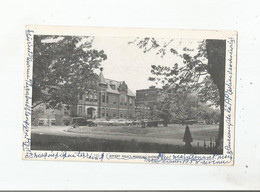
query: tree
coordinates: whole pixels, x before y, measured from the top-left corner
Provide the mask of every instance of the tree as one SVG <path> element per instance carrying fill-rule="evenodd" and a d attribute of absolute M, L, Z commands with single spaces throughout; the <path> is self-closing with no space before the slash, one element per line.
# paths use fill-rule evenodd
<path fill-rule="evenodd" d="M 184 106 L 179 101 L 186 100 L 187 93 L 197 92 L 199 101 L 204 102 L 208 102 L 216 106 L 220 106 L 221 115 L 220 113 L 221 120 L 219 125 L 218 144 L 222 143 L 223 137 L 224 99 L 224 87 L 225 65 L 226 40 L 203 40 L 199 42 L 196 54 L 191 56 L 190 51 L 194 51 L 188 47 L 183 47 L 181 54 L 172 46 L 172 42 L 177 41 L 174 39 L 167 40 L 151 38 L 136 38 L 133 42 L 129 42 L 129 44 L 135 44 L 146 53 L 150 51 L 154 51 L 163 58 L 167 54 L 171 54 L 183 59 L 183 63 L 173 63 L 172 67 L 151 65 L 151 72 L 152 76 L 148 80 L 163 84 L 163 96 L 166 108 L 170 108 L 170 105 L 173 103 L 171 99 L 177 97 L 175 106 L 174 107 L 182 113 L 186 110 L 180 108 Z"/>
<path fill-rule="evenodd" d="M 215 124 L 219 123 L 220 119 L 220 112 L 219 108 L 214 108 L 210 107 L 207 105 L 202 103 L 201 106 L 200 104 L 197 110 L 198 112 L 198 116 L 197 116 L 199 120 L 203 121 L 208 124 Z"/>
<path fill-rule="evenodd" d="M 179 88 L 179 89 L 173 91 L 172 89 L 164 90 L 159 94 L 159 98 L 157 102 L 157 109 L 160 111 L 166 111 L 170 112 L 172 121 L 174 122 L 178 122 L 180 123 L 185 121 L 183 120 L 202 120 L 208 122 L 213 122 L 213 114 L 216 110 L 214 106 L 211 106 L 211 104 L 207 104 L 207 102 L 203 102 L 198 100 L 199 94 L 199 92 L 195 92 L 190 90 L 184 90 Z M 207 97 L 204 98 L 208 98 L 208 95 Z"/>
<path fill-rule="evenodd" d="M 34 38 L 33 83 L 33 93 L 32 100 L 34 108 L 44 102 L 49 108 L 57 109 L 61 108 L 62 104 L 73 104 L 77 101 L 78 95 L 86 91 L 90 88 L 95 88 L 96 84 L 95 79 L 97 76 L 93 70 L 99 68 L 101 62 L 107 58 L 103 50 L 99 51 L 92 48 L 93 37 L 65 36 L 57 36 L 35 35 Z"/>

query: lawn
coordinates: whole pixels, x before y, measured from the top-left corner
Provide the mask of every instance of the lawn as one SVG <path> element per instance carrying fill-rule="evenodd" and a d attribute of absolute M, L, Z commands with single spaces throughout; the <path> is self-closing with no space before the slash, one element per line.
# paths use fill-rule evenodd
<path fill-rule="evenodd" d="M 117 152 L 137 152 L 160 153 L 158 152 L 167 153 L 186 153 L 183 141 L 182 141 L 185 129 L 185 126 L 177 125 L 170 125 L 167 127 L 154 127 L 142 128 L 139 126 L 128 126 L 86 127 L 82 127 L 74 129 L 67 129 L 66 134 L 57 135 L 53 135 L 50 133 L 39 134 L 39 132 L 32 132 L 32 150 L 61 150 L 84 151 L 94 151 Z M 217 135 L 218 131 L 218 125 L 191 125 L 190 129 L 193 139 L 193 150 L 189 153 L 220 153 L 217 151 L 213 151 L 203 147 L 204 141 L 207 141 L 207 145 L 209 145 L 209 141 L 214 139 Z"/>
<path fill-rule="evenodd" d="M 142 128 L 139 126 L 116 126 L 94 127 L 82 127 L 74 129 L 72 128 L 68 130 L 70 132 L 82 134 L 93 134 L 102 135 L 102 134 L 107 136 L 107 139 L 109 139 L 109 136 L 120 136 L 137 138 L 146 138 L 169 139 L 182 140 L 185 130 L 185 126 L 180 125 L 176 124 L 171 124 L 166 127 L 161 126 L 157 127 L 150 127 Z M 217 137 L 218 133 L 218 125 L 190 125 L 190 131 L 193 138 L 193 140 L 208 141 L 212 140 L 213 141 Z"/>

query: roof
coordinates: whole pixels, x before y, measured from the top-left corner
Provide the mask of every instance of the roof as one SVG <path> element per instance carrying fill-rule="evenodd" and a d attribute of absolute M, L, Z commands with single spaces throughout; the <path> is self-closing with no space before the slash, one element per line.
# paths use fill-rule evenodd
<path fill-rule="evenodd" d="M 120 92 L 118 90 L 119 86 L 124 82 L 122 81 L 118 81 L 109 79 L 105 79 L 107 86 L 108 84 L 107 88 L 107 92 L 116 94 L 120 94 Z M 135 97 L 135 94 L 128 88 L 127 92 L 127 96 L 130 96 Z M 115 89 L 112 88 L 113 84 L 115 87 Z"/>
<path fill-rule="evenodd" d="M 147 89 L 141 89 L 135 91 L 137 92 L 141 92 L 150 91 L 154 91 L 163 90 L 160 88 L 154 87 L 150 87 Z"/>
<path fill-rule="evenodd" d="M 102 84 L 106 84 L 106 81 L 102 72 L 102 70 L 99 75 L 99 83 Z"/>
<path fill-rule="evenodd" d="M 127 96 L 128 94 L 128 96 L 132 96 L 135 97 L 135 95 L 129 88 L 128 90 Z"/>

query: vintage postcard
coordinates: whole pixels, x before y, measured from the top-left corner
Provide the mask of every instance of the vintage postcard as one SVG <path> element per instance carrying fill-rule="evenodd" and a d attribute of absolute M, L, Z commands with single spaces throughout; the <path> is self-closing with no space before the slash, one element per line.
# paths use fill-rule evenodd
<path fill-rule="evenodd" d="M 216 165 L 233 165 L 234 159 L 235 97 L 237 31 L 218 31 L 130 28 L 67 27 L 57 26 L 26 26 L 25 33 L 24 111 L 23 118 L 22 158 L 29 160 L 53 160 L 76 161 L 117 162 L 183 164 Z"/>

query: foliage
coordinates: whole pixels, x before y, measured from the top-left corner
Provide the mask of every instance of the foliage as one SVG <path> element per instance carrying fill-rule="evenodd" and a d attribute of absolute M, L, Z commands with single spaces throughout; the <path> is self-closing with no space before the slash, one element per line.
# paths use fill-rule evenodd
<path fill-rule="evenodd" d="M 219 113 L 215 112 L 218 111 L 218 110 L 205 103 L 198 101 L 198 94 L 190 91 L 189 90 L 177 89 L 179 90 L 171 91 L 162 91 L 159 96 L 159 98 L 157 102 L 157 110 L 162 111 L 168 111 L 171 115 L 171 119 L 173 122 L 176 121 L 186 120 L 191 119 L 201 121 L 211 122 L 212 121 L 208 119 L 214 116 L 214 120 L 211 123 L 220 121 L 219 120 Z M 217 120 L 215 120 L 215 116 L 212 114 L 218 114 Z"/>
<path fill-rule="evenodd" d="M 101 62 L 107 58 L 103 50 L 99 51 L 91 48 L 94 37 L 64 36 L 55 36 L 35 35 L 34 37 L 33 84 L 33 107 L 43 103 L 47 104 L 50 108 L 61 108 L 61 104 L 73 104 L 77 99 L 78 95 L 90 87 L 95 87 L 95 83 L 93 80 L 97 77 L 93 70 L 98 68 Z"/>
<path fill-rule="evenodd" d="M 210 105 L 220 106 L 220 99 L 219 92 L 217 87 L 213 82 L 210 76 L 209 75 L 205 77 L 200 84 L 200 87 L 198 89 L 198 97 L 201 102 L 206 103 L 209 101 L 210 101 Z"/>
<path fill-rule="evenodd" d="M 188 47 L 183 47 L 181 54 L 172 45 L 171 47 L 172 42 L 177 41 L 174 39 L 167 40 L 160 44 L 161 39 L 149 38 L 140 39 L 136 38 L 133 42 L 129 42 L 129 44 L 135 44 L 145 53 L 152 50 L 162 57 L 163 57 L 167 54 L 171 54 L 182 59 L 182 63 L 174 63 L 171 67 L 156 65 L 151 65 L 151 72 L 152 76 L 148 79 L 158 84 L 159 83 L 163 85 L 163 94 L 161 102 L 162 104 L 162 109 L 167 109 L 173 113 L 171 114 L 177 118 L 192 118 L 196 115 L 196 111 L 198 108 L 198 103 L 194 107 L 195 103 L 191 102 L 193 97 L 192 93 L 198 96 L 196 100 L 205 103 L 210 103 L 210 105 L 220 106 L 220 117 L 223 119 L 224 115 L 223 109 L 224 105 L 224 91 L 225 57 L 225 52 L 226 48 L 225 44 L 225 40 L 202 40 L 198 45 L 196 52 Z M 223 137 L 223 120 L 219 123 L 219 142 Z M 189 54 L 191 50 L 193 54 Z"/>
<path fill-rule="evenodd" d="M 141 39 L 137 38 L 136 40 L 129 43 L 131 44 L 133 43 L 143 50 L 144 53 L 153 50 L 159 55 L 163 57 L 168 53 L 176 56 L 182 58 L 183 63 L 174 63 L 172 67 L 157 65 L 151 65 L 151 72 L 152 76 L 148 78 L 157 84 L 159 83 L 163 85 L 164 90 L 171 89 L 175 91 L 179 89 L 193 91 L 193 90 L 200 91 L 198 99 L 202 102 L 206 102 L 210 101 L 213 105 L 219 106 L 219 95 L 217 86 L 213 82 L 211 78 L 211 74 L 209 72 L 209 66 L 207 60 L 206 41 L 204 40 L 199 42 L 196 52 L 192 49 L 183 46 L 183 52 L 179 54 L 176 49 L 170 46 L 174 39 L 171 39 L 166 42 L 159 43 L 160 39 L 156 40 L 155 38 L 147 38 Z M 195 53 L 194 55 L 190 54 L 190 52 Z"/>
<path fill-rule="evenodd" d="M 129 44 L 135 44 L 142 49 L 144 53 L 152 50 L 162 57 L 166 56 L 166 53 L 175 55 L 176 56 L 182 58 L 183 62 L 181 64 L 175 63 L 170 67 L 158 65 L 151 65 L 151 72 L 152 76 L 148 80 L 153 81 L 158 84 L 158 82 L 164 85 L 164 89 L 173 89 L 176 91 L 177 89 L 194 90 L 200 90 L 199 96 L 199 100 L 203 102 L 210 101 L 217 106 L 219 106 L 218 83 L 219 79 L 218 79 L 221 68 L 212 63 L 208 62 L 208 57 L 213 54 L 208 54 L 207 45 L 210 44 L 208 40 L 203 40 L 199 42 L 196 50 L 185 47 L 182 48 L 182 53 L 178 53 L 177 49 L 170 46 L 172 42 L 177 40 L 171 39 L 166 40 L 151 38 L 146 38 L 142 39 L 136 38 L 133 42 L 129 42 Z M 218 44 L 218 40 L 214 40 L 213 44 L 217 44 L 215 51 L 223 52 Z M 189 53 L 192 52 L 193 54 Z"/>
<path fill-rule="evenodd" d="M 41 118 L 41 116 L 44 112 L 44 108 L 40 107 L 36 108 L 35 108 L 32 114 L 31 119 L 32 125 L 37 125 L 37 121 L 40 116 Z"/>

